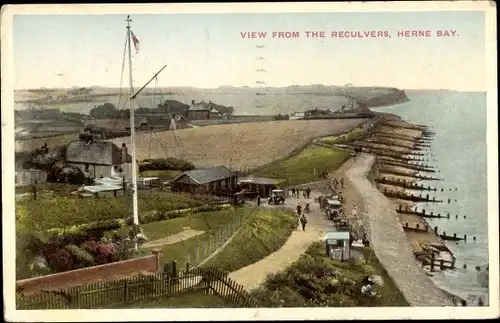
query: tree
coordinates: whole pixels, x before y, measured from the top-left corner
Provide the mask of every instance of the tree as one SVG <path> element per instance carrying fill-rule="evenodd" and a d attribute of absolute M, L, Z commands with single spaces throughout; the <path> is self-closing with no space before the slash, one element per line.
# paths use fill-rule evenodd
<path fill-rule="evenodd" d="M 100 119 L 104 119 L 115 118 L 119 115 L 119 111 L 118 110 L 115 106 L 114 104 L 107 102 L 103 104 L 98 106 L 96 106 L 90 110 L 90 114 L 89 112 L 91 118 Z"/>

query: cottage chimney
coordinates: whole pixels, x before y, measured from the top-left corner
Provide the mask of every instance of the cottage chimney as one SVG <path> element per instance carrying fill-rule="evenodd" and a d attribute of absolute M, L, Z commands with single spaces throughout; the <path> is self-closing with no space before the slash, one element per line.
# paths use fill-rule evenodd
<path fill-rule="evenodd" d="M 195 100 L 191 100 L 191 104 L 194 105 L 195 104 Z"/>
<path fill-rule="evenodd" d="M 121 152 L 122 157 L 121 160 L 122 158 L 122 163 L 126 163 L 127 162 L 128 150 L 128 149 L 125 143 L 122 143 Z"/>

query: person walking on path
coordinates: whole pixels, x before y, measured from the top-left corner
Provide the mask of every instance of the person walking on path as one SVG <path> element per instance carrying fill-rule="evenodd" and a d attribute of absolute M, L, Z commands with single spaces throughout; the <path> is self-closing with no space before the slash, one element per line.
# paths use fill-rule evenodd
<path fill-rule="evenodd" d="M 341 187 L 343 190 L 344 186 L 344 181 L 343 177 L 341 177 L 340 182 Z"/>
<path fill-rule="evenodd" d="M 296 191 L 295 187 L 292 187 L 291 192 L 292 190 L 292 197 L 295 197 L 295 193 Z"/>
<path fill-rule="evenodd" d="M 300 221 L 300 220 L 302 213 L 302 207 L 300 203 L 298 203 L 296 209 L 297 215 L 297 219 L 299 223 Z"/>
<path fill-rule="evenodd" d="M 300 217 L 300 222 L 302 226 L 303 231 L 305 231 L 305 227 L 307 223 L 307 220 L 305 214 L 302 214 Z"/>
<path fill-rule="evenodd" d="M 306 190 L 306 196 L 309 200 L 310 197 L 311 189 L 308 187 Z"/>
<path fill-rule="evenodd" d="M 337 190 L 338 182 L 336 178 L 335 177 L 333 181 L 334 182 L 332 182 L 335 190 L 336 188 Z"/>

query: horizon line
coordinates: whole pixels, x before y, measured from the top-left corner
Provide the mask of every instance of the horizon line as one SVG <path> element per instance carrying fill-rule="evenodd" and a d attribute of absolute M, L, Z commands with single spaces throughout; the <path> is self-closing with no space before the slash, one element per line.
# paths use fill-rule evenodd
<path fill-rule="evenodd" d="M 327 87 L 352 88 L 365 88 L 376 87 L 381 88 L 396 89 L 404 91 L 444 91 L 467 92 L 487 92 L 487 89 L 478 89 L 474 90 L 470 89 L 435 88 L 408 88 L 392 86 L 370 85 L 344 85 L 322 84 L 291 84 L 293 85 L 273 86 L 264 87 L 267 89 L 273 89 L 271 88 L 282 89 L 292 87 L 322 86 Z M 254 85 L 220 85 L 217 87 L 199 87 L 187 85 L 177 85 L 175 86 L 168 86 L 146 87 L 143 89 L 151 89 L 158 88 L 165 89 L 188 88 L 199 90 L 215 90 L 226 87 L 231 88 L 262 88 Z M 74 85 L 69 87 L 48 87 L 28 88 L 14 89 L 14 92 L 19 91 L 42 90 L 42 89 L 49 90 L 69 90 L 77 88 L 91 88 L 114 89 L 120 89 L 120 86 L 103 86 L 99 85 L 81 86 Z"/>

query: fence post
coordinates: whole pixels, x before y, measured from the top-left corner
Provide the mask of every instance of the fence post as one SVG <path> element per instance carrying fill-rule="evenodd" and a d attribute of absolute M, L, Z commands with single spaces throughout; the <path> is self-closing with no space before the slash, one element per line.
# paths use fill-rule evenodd
<path fill-rule="evenodd" d="M 172 276 L 176 278 L 177 278 L 178 274 L 177 267 L 177 261 L 175 260 L 173 261 L 172 262 Z"/>
<path fill-rule="evenodd" d="M 123 303 L 126 304 L 128 303 L 128 280 L 125 279 L 124 284 L 124 288 Z"/>

